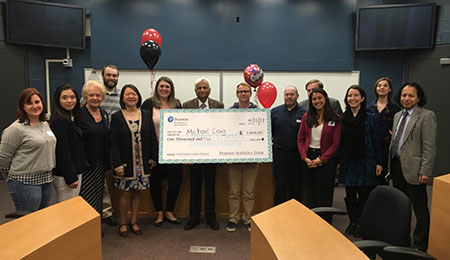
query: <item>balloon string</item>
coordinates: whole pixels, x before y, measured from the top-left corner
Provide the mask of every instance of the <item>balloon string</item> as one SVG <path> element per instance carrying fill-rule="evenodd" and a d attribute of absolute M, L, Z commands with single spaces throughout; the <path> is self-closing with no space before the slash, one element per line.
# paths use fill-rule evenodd
<path fill-rule="evenodd" d="M 254 92 L 255 94 L 253 100 L 254 98 L 254 103 L 258 108 L 259 106 L 259 104 L 257 94 L 257 88 L 254 88 Z"/>
<path fill-rule="evenodd" d="M 149 94 L 153 95 L 153 92 L 155 80 L 155 71 L 153 70 L 151 70 L 151 85 L 150 83 L 151 93 Z"/>

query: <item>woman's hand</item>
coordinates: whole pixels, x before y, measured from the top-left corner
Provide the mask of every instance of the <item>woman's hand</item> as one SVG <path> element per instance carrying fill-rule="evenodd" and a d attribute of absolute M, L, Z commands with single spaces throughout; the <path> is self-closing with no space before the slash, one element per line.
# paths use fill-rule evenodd
<path fill-rule="evenodd" d="M 380 176 L 381 174 L 383 169 L 381 165 L 376 165 L 376 176 Z"/>
<path fill-rule="evenodd" d="M 317 158 L 311 161 L 311 167 L 309 168 L 316 168 L 322 165 L 322 160 L 321 162 L 320 158 Z"/>
<path fill-rule="evenodd" d="M 1 173 L 1 174 L 6 181 L 8 174 L 8 172 L 2 170 Z"/>
<path fill-rule="evenodd" d="M 311 160 L 309 158 L 305 158 L 304 160 L 308 167 L 311 168 Z"/>
<path fill-rule="evenodd" d="M 149 160 L 150 168 L 150 169 L 154 168 L 157 164 L 157 162 L 151 159 Z"/>
<path fill-rule="evenodd" d="M 117 174 L 115 175 L 122 176 L 124 175 L 124 166 L 120 166 L 116 168 L 115 167 L 114 172 Z"/>
<path fill-rule="evenodd" d="M 69 185 L 69 188 L 76 189 L 78 186 L 78 181 L 76 181 L 72 183 Z"/>

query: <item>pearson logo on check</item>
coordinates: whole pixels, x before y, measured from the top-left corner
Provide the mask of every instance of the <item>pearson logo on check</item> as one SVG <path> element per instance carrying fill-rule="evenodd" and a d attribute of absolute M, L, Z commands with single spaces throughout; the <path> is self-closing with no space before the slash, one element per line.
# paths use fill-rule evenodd
<path fill-rule="evenodd" d="M 173 126 L 187 126 L 189 119 L 187 117 L 183 117 L 175 115 L 168 115 L 167 120 L 169 123 L 173 123 Z"/>

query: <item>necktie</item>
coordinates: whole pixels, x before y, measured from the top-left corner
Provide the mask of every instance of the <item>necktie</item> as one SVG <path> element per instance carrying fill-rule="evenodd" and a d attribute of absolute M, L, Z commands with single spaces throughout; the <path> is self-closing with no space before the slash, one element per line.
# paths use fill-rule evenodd
<path fill-rule="evenodd" d="M 391 156 L 393 159 L 397 153 L 398 146 L 399 144 L 400 138 L 402 134 L 406 124 L 406 120 L 408 113 L 409 112 L 405 111 L 402 114 L 402 115 L 399 127 L 393 142 L 392 144 L 391 153 L 392 153 Z"/>
<path fill-rule="evenodd" d="M 206 108 L 206 104 L 204 103 L 203 102 L 200 106 L 201 109 L 205 109 Z"/>

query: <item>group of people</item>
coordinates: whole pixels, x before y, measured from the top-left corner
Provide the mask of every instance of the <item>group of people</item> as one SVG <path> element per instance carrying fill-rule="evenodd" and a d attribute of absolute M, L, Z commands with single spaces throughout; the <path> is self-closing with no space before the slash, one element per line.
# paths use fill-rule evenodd
<path fill-rule="evenodd" d="M 103 82 L 92 80 L 87 82 L 82 88 L 82 99 L 70 84 L 65 84 L 59 87 L 54 91 L 51 117 L 47 121 L 47 109 L 42 96 L 36 89 L 28 88 L 21 92 L 17 108 L 17 120 L 3 131 L 0 149 L 0 168 L 8 183 L 9 190 L 17 211 L 30 212 L 41 209 L 49 205 L 53 182 L 57 203 L 80 195 L 100 214 L 105 215 L 105 204 L 109 199 L 108 185 L 105 184 L 105 176 L 113 175 L 113 184 L 120 192 L 118 213 L 119 223 L 107 215 L 106 222 L 111 225 L 119 225 L 119 236 L 127 237 L 130 231 L 137 235 L 141 235 L 142 231 L 137 221 L 141 190 L 150 189 L 151 197 L 156 211 L 155 226 L 159 227 L 166 221 L 175 224 L 182 224 L 173 213 L 182 180 L 182 166 L 178 164 L 158 164 L 158 149 L 160 118 L 160 110 L 188 108 L 200 109 L 225 108 L 222 102 L 209 98 L 211 90 L 209 81 L 205 78 L 198 79 L 195 83 L 195 92 L 197 97 L 182 104 L 175 96 L 174 82 L 168 77 L 159 78 L 152 96 L 144 101 L 135 85 L 127 84 L 120 89 L 117 85 L 119 74 L 117 67 L 113 65 L 106 65 L 102 71 Z M 205 214 L 209 227 L 214 230 L 219 230 L 215 212 L 215 186 L 216 164 L 193 164 L 188 166 L 190 171 L 190 217 L 183 229 L 189 230 L 200 224 L 202 189 L 202 183 L 205 182 Z M 243 221 L 249 231 L 254 199 L 254 188 L 259 164 L 232 164 L 230 168 L 230 220 L 227 230 L 234 231 L 240 219 L 241 189 L 243 193 L 244 214 Z M 247 83 L 242 83 L 237 86 L 236 95 L 239 100 L 231 108 L 253 108 L 257 106 L 250 102 L 251 88 Z M 161 179 L 167 179 L 168 183 L 166 206 L 163 213 Z M 127 221 L 127 213 L 131 208 L 131 217 Z"/>
<path fill-rule="evenodd" d="M 152 96 L 144 101 L 135 85 L 127 84 L 120 89 L 116 86 L 120 72 L 115 65 L 107 65 L 102 70 L 103 81 L 89 81 L 83 86 L 81 100 L 71 85 L 66 84 L 57 88 L 54 94 L 52 114 L 48 123 L 46 116 L 47 110 L 41 94 L 35 89 L 27 88 L 20 95 L 17 110 L 17 120 L 3 131 L 0 148 L 0 168 L 7 180 L 10 193 L 17 211 L 35 211 L 49 205 L 52 182 L 55 188 L 58 203 L 79 195 L 102 215 L 104 195 L 108 193 L 105 177 L 110 173 L 114 178 L 114 186 L 120 190 L 119 209 L 119 236 L 127 237 L 129 231 L 141 236 L 142 231 L 137 221 L 141 190 L 149 189 L 157 216 L 153 224 L 158 228 L 165 221 L 175 224 L 182 224 L 173 213 L 182 180 L 182 166 L 178 164 L 158 164 L 158 147 L 161 109 L 211 109 L 224 108 L 224 104 L 209 97 L 211 90 L 209 81 L 205 78 L 198 79 L 194 85 L 196 97 L 182 104 L 175 96 L 174 82 L 168 77 L 159 77 Z M 346 230 L 347 234 L 359 235 L 359 219 L 368 196 L 375 185 L 386 184 L 389 176 L 393 179 L 394 186 L 405 192 L 411 199 L 418 220 L 414 238 L 415 246 L 426 251 L 429 221 L 425 184 L 431 176 L 435 154 L 436 118 L 434 113 L 423 108 L 426 102 L 424 91 L 418 83 L 406 83 L 400 89 L 397 102 L 400 107 L 392 103 L 393 87 L 389 78 L 381 78 L 374 85 L 376 99 L 368 107 L 365 90 L 357 85 L 350 86 L 345 95 L 345 112 L 341 110 L 340 102 L 328 96 L 320 80 L 310 80 L 305 87 L 309 98 L 299 103 L 298 89 L 291 85 L 284 90 L 284 104 L 272 109 L 271 113 L 273 144 L 273 168 L 275 184 L 274 204 L 277 205 L 293 197 L 311 208 L 332 205 L 336 174 L 339 170 L 339 182 L 345 185 L 346 195 L 345 202 L 351 223 Z M 230 232 L 235 231 L 241 217 L 240 213 L 241 199 L 243 208 L 242 222 L 251 231 L 250 220 L 253 212 L 255 183 L 259 167 L 258 163 L 234 163 L 228 165 L 229 195 L 229 219 L 226 229 Z M 205 188 L 205 215 L 207 223 L 212 230 L 219 230 L 215 212 L 216 164 L 189 164 L 190 188 L 189 219 L 183 229 L 190 230 L 200 223 L 203 181 Z M 258 107 L 251 102 L 252 88 L 245 81 L 236 86 L 237 102 L 229 108 L 246 109 Z M 166 207 L 163 213 L 161 179 L 168 179 Z M 324 219 L 331 222 L 331 216 L 323 215 Z M 127 213 L 131 208 L 131 218 L 127 221 Z"/>
<path fill-rule="evenodd" d="M 400 89 L 396 98 L 399 106 L 392 102 L 393 89 L 391 79 L 384 77 L 377 80 L 374 86 L 375 100 L 368 105 L 365 90 L 356 84 L 348 88 L 345 95 L 345 109 L 343 113 L 338 101 L 329 97 L 319 80 L 311 80 L 304 86 L 309 96 L 307 100 L 297 103 L 298 91 L 291 85 L 284 90 L 284 104 L 272 109 L 273 161 L 275 185 L 274 204 L 276 205 L 293 198 L 304 203 L 310 208 L 332 206 L 336 174 L 339 172 L 338 181 L 345 185 L 346 196 L 345 202 L 350 222 L 344 233 L 360 237 L 359 219 L 370 192 L 378 185 L 388 185 L 390 178 L 393 182 L 393 186 L 401 190 L 410 198 L 417 220 L 417 224 L 414 233 L 414 247 L 426 251 L 428 244 L 429 223 L 430 219 L 427 201 L 426 184 L 431 176 L 436 150 L 436 117 L 434 112 L 423 108 L 427 99 L 421 86 L 416 83 L 405 83 Z M 322 218 L 331 223 L 331 215 L 323 213 Z"/>
<path fill-rule="evenodd" d="M 42 96 L 36 89 L 28 88 L 21 92 L 17 108 L 17 120 L 3 131 L 0 149 L 0 168 L 7 181 L 10 194 L 15 205 L 16 211 L 27 212 L 33 212 L 49 205 L 53 183 L 56 193 L 56 201 L 61 202 L 79 195 L 85 199 L 94 209 L 101 213 L 103 208 L 103 189 L 104 171 L 110 167 L 109 142 L 109 123 L 107 114 L 99 107 L 105 95 L 105 87 L 100 81 L 89 81 L 82 87 L 82 95 L 86 105 L 80 107 L 80 98 L 71 85 L 67 84 L 58 87 L 54 93 L 52 115 L 47 123 L 47 109 Z"/>

